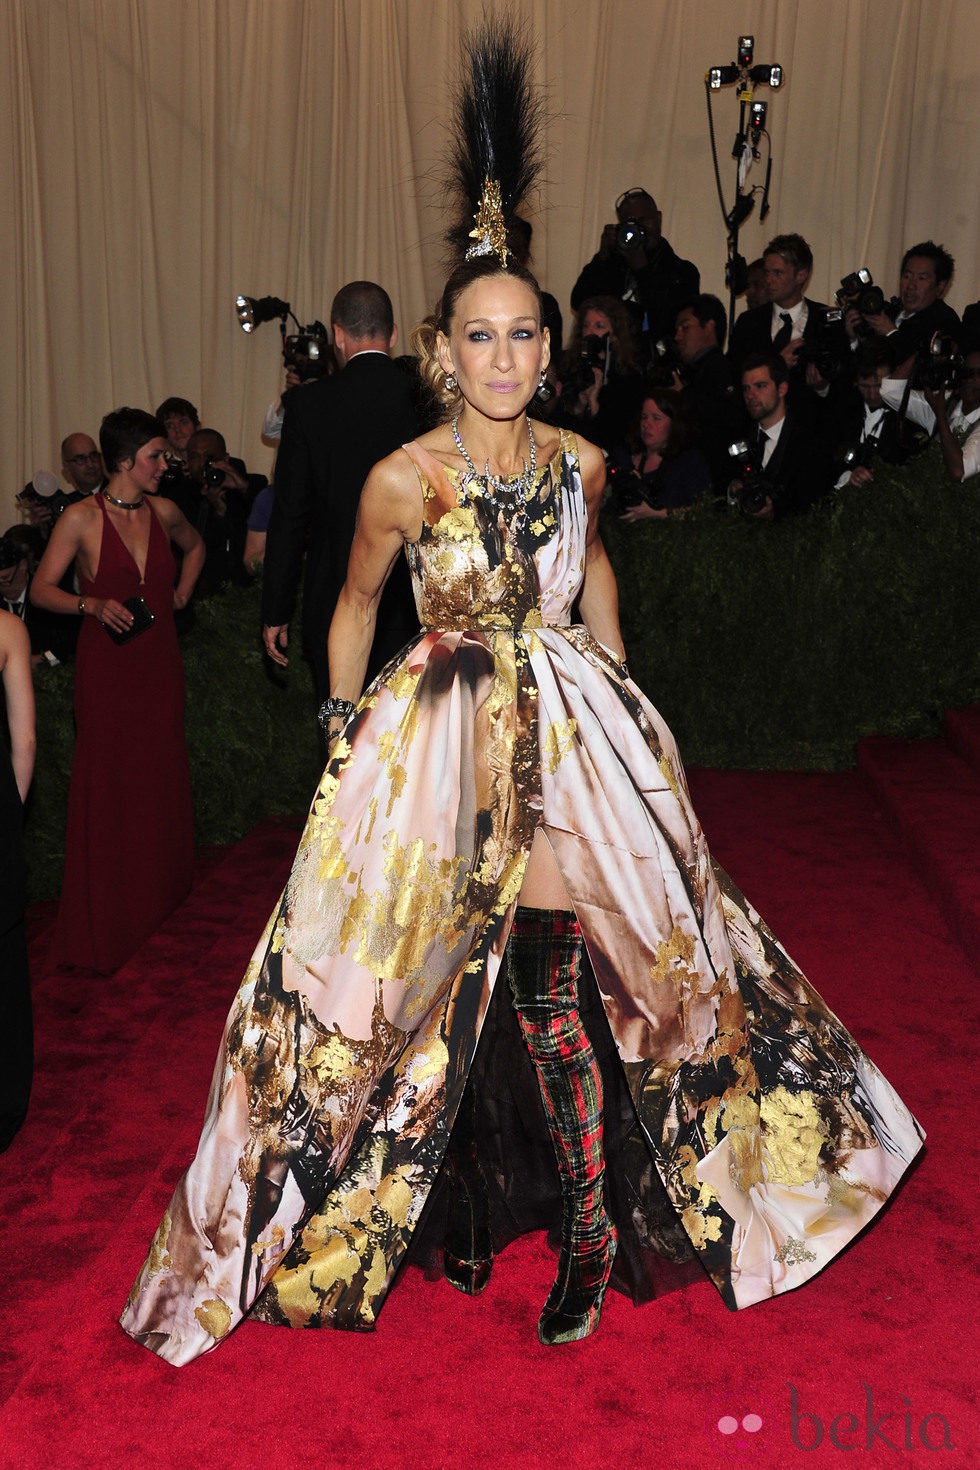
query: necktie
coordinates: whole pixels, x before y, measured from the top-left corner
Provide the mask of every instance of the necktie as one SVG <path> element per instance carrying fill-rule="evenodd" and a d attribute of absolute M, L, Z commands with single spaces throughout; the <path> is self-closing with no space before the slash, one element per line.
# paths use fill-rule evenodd
<path fill-rule="evenodd" d="M 792 316 L 784 311 L 780 316 L 782 324 L 772 341 L 772 351 L 779 353 L 789 343 L 792 337 Z"/>
<path fill-rule="evenodd" d="M 765 450 L 768 443 L 768 434 L 761 428 L 757 430 L 756 441 L 756 455 L 758 466 L 762 467 L 763 465 Z"/>

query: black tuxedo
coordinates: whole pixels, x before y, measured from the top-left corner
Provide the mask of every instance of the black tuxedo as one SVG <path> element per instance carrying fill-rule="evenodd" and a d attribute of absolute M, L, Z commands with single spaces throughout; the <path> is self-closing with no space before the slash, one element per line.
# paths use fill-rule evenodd
<path fill-rule="evenodd" d="M 729 356 L 736 370 L 740 372 L 743 361 L 754 353 L 773 353 L 772 324 L 772 304 L 766 304 L 742 313 L 732 327 Z M 820 398 L 807 386 L 805 363 L 798 363 L 790 372 L 787 407 L 813 427 L 823 415 Z M 808 310 L 802 335 L 804 344 L 811 345 L 826 332 L 823 314 L 829 309 L 823 304 L 804 297 Z M 833 330 L 835 351 L 840 360 L 846 364 L 849 358 L 848 343 L 844 330 L 841 326 Z"/>
<path fill-rule="evenodd" d="M 896 365 L 902 364 L 913 354 L 926 348 L 934 333 L 939 332 L 952 336 L 955 340 L 959 340 L 961 323 L 955 311 L 942 300 L 937 300 L 928 307 L 906 318 L 887 339 Z"/>
<path fill-rule="evenodd" d="M 411 379 L 379 351 L 356 354 L 337 375 L 290 389 L 283 397 L 285 413 L 274 479 L 275 491 L 267 538 L 263 580 L 263 623 L 276 626 L 290 622 L 305 549 L 306 553 L 302 626 L 304 643 L 315 673 L 321 699 L 328 690 L 327 635 L 335 604 L 344 584 L 362 486 L 372 466 L 418 432 Z M 380 603 L 377 631 L 368 668 L 369 679 L 418 629 L 406 561 L 398 558 Z"/>
<path fill-rule="evenodd" d="M 893 408 L 886 406 L 877 435 L 871 442 L 875 445 L 872 454 L 888 464 L 903 464 L 914 454 L 928 446 L 929 436 L 922 428 L 903 418 Z M 844 456 L 848 451 L 862 446 L 865 417 L 865 404 L 857 390 L 852 388 L 849 396 L 839 403 L 829 430 L 831 442 L 834 447 L 835 470 L 840 473 Z"/>
<path fill-rule="evenodd" d="M 772 305 L 768 303 L 744 312 L 735 320 L 731 331 L 729 355 L 737 370 L 748 355 L 763 352 L 772 353 Z M 803 342 L 812 342 L 821 332 L 826 306 L 804 297 L 808 309 L 803 334 Z"/>
<path fill-rule="evenodd" d="M 829 453 L 822 439 L 812 433 L 808 426 L 795 415 L 787 411 L 779 439 L 763 472 L 774 485 L 771 495 L 775 519 L 807 510 L 832 487 L 834 478 Z"/>

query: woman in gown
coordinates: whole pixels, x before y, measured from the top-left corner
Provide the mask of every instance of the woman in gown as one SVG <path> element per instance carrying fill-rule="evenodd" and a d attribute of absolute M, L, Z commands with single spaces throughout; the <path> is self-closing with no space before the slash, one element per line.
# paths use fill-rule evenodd
<path fill-rule="evenodd" d="M 105 490 L 67 509 L 57 522 L 31 587 L 32 601 L 54 612 L 81 614 L 83 621 L 77 648 L 74 703 L 76 734 L 69 798 L 64 875 L 51 959 L 100 972 L 114 972 L 178 905 L 189 891 L 193 866 L 193 827 L 189 770 L 184 733 L 184 675 L 174 624 L 174 609 L 186 606 L 204 558 L 200 538 L 171 500 L 153 498 L 166 465 L 164 433 L 156 419 L 140 410 L 125 408 L 106 416 L 99 435 L 109 480 Z M 131 599 L 140 599 L 153 616 L 152 624 L 118 644 L 110 634 L 125 634 L 134 622 Z M 74 560 L 82 596 L 75 597 L 57 585 Z M 177 586 L 171 539 L 185 552 Z"/>
<path fill-rule="evenodd" d="M 283 1325 L 371 1329 L 441 1167 L 495 984 L 506 986 L 539 1086 L 562 1189 L 559 1271 L 538 1325 L 543 1343 L 565 1343 L 593 1331 L 626 1215 L 656 1223 L 666 1199 L 676 1229 L 734 1309 L 797 1286 L 825 1265 L 877 1212 L 922 1144 L 918 1124 L 707 852 L 670 731 L 627 675 L 614 578 L 596 529 L 605 468 L 597 450 L 525 414 L 549 359 L 536 283 L 507 256 L 489 185 L 477 218 L 477 254 L 453 272 L 424 345 L 424 366 L 451 420 L 378 464 L 364 487 L 347 582 L 329 632 L 331 752 L 286 889 L 255 952 L 226 1024 L 197 1155 L 174 1192 L 120 1319 L 127 1333 L 171 1363 L 183 1364 L 215 1346 L 248 1314 Z M 493 1264 L 480 1192 L 479 1149 L 465 1105 L 452 1146 L 447 1278 L 462 1291 L 480 1291 Z M 608 1207 L 623 1181 L 605 1178 L 603 1078 L 579 1010 L 599 995 L 645 1158 L 627 1211 Z M 422 633 L 358 698 L 383 581 L 401 553 L 411 564 Z"/>
<path fill-rule="evenodd" d="M 10 612 L 0 611 L 0 1050 L 0 1153 L 8 1147 L 26 1117 L 33 1076 L 33 1024 L 25 922 L 26 874 L 22 835 L 24 806 L 33 775 L 36 748 L 35 709 L 29 636 L 22 620 Z"/>

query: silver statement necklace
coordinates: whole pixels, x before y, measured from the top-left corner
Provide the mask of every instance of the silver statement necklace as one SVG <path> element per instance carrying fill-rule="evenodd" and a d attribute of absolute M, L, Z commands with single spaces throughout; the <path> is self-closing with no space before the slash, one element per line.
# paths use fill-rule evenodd
<path fill-rule="evenodd" d="M 120 509 L 129 511 L 137 509 L 142 505 L 145 497 L 141 494 L 137 500 L 130 502 L 117 498 L 110 494 L 107 489 L 103 489 L 102 493 L 104 499 L 114 506 Z"/>
<path fill-rule="evenodd" d="M 530 416 L 525 414 L 529 440 L 530 462 L 524 461 L 524 470 L 519 476 L 509 480 L 501 479 L 490 472 L 488 460 L 483 475 L 486 486 L 486 497 L 497 512 L 517 507 L 523 512 L 534 495 L 537 465 L 536 456 L 536 445 Z M 459 412 L 451 421 L 451 430 L 457 450 L 474 479 L 480 479 L 474 464 L 462 441 L 458 431 Z"/>

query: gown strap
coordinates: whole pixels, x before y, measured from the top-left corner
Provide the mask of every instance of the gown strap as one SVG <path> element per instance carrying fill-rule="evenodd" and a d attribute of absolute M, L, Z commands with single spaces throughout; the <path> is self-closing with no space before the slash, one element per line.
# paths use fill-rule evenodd
<path fill-rule="evenodd" d="M 454 493 L 445 467 L 416 440 L 403 443 L 401 447 L 411 460 L 415 468 L 425 501 L 431 499 L 442 489 L 450 494 Z"/>

